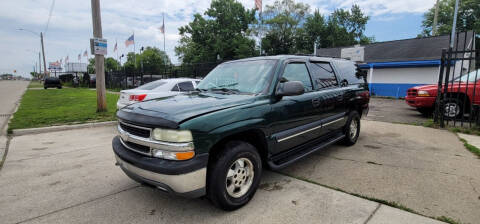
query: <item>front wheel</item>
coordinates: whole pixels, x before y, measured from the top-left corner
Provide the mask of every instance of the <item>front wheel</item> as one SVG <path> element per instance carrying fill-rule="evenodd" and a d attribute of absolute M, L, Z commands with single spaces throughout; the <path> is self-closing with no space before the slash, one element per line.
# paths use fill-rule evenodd
<path fill-rule="evenodd" d="M 213 158 L 209 165 L 207 183 L 207 196 L 214 205 L 224 210 L 234 210 L 239 208 L 248 203 L 254 195 L 258 187 L 261 178 L 262 170 L 262 165 L 261 158 L 256 148 L 252 145 L 246 142 L 240 141 L 232 141 L 225 144 L 223 149 Z"/>
<path fill-rule="evenodd" d="M 463 106 L 462 102 L 458 99 L 453 98 L 449 98 L 448 100 L 447 98 L 444 104 L 444 116 L 448 119 L 461 118 L 463 115 Z"/>
<path fill-rule="evenodd" d="M 357 141 L 359 136 L 360 130 L 360 117 L 357 111 L 351 111 L 349 114 L 347 122 L 344 128 L 344 131 L 345 137 L 343 140 L 343 144 L 349 146 L 354 145 Z"/>

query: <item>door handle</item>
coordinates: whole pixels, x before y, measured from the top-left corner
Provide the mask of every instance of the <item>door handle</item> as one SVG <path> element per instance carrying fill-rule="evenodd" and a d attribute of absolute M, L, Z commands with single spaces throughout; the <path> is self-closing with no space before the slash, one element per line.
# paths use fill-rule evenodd
<path fill-rule="evenodd" d="M 316 98 L 314 98 L 313 100 L 312 98 L 312 103 L 313 107 L 318 107 L 320 104 L 320 99 Z"/>

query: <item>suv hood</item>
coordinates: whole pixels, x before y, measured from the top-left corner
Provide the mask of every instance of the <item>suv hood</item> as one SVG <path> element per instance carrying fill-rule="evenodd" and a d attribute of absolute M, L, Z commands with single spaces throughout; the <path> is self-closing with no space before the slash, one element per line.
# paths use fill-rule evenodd
<path fill-rule="evenodd" d="M 195 93 L 183 94 L 158 98 L 133 104 L 122 108 L 116 115 L 121 119 L 129 120 L 132 118 L 136 119 L 134 114 L 146 116 L 153 118 L 159 118 L 177 123 L 178 124 L 187 119 L 216 111 L 225 109 L 250 103 L 254 101 L 254 97 L 251 95 L 219 94 L 208 92 L 210 93 Z M 148 126 L 155 125 L 153 120 L 151 124 L 147 123 L 143 120 L 142 122 L 131 121 L 134 123 L 144 123 Z M 133 115 L 126 118 L 126 113 Z"/>

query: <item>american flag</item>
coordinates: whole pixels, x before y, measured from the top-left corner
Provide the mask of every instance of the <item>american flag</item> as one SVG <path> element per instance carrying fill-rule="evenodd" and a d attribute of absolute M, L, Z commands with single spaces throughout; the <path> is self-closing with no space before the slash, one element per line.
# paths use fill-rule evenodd
<path fill-rule="evenodd" d="M 69 59 L 69 58 L 68 54 L 67 57 L 65 59 L 65 63 L 68 63 Z"/>
<path fill-rule="evenodd" d="M 85 50 L 83 55 L 84 57 L 88 57 L 88 53 L 87 50 Z"/>
<path fill-rule="evenodd" d="M 163 26 L 159 27 L 160 32 L 163 34 L 165 34 L 165 27 L 164 22 L 164 18 L 163 16 L 162 25 Z"/>
<path fill-rule="evenodd" d="M 133 44 L 134 44 L 134 34 L 132 34 L 125 42 L 125 46 L 127 47 Z"/>
<path fill-rule="evenodd" d="M 62 59 L 60 59 L 60 64 L 62 64 Z"/>
<path fill-rule="evenodd" d="M 260 14 L 262 11 L 262 0 L 255 0 L 255 8 L 259 10 Z"/>
<path fill-rule="evenodd" d="M 116 52 L 118 48 L 117 45 L 117 41 L 114 46 L 114 50 L 112 51 Z"/>
<path fill-rule="evenodd" d="M 78 59 L 80 62 L 81 58 L 81 54 L 78 55 Z"/>

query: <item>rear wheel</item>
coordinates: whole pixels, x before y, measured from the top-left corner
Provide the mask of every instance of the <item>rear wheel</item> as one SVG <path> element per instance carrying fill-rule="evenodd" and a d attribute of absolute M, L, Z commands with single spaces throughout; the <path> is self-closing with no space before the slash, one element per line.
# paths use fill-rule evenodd
<path fill-rule="evenodd" d="M 349 146 L 353 145 L 357 142 L 360 131 L 360 117 L 357 111 L 351 111 L 349 114 L 347 122 L 344 128 L 344 131 L 345 137 L 343 140 L 343 144 Z"/>
<path fill-rule="evenodd" d="M 262 170 L 262 165 L 261 158 L 254 146 L 246 142 L 240 141 L 232 141 L 225 144 L 224 148 L 213 158 L 209 165 L 207 183 L 207 196 L 214 205 L 224 210 L 234 210 L 239 208 L 248 203 L 254 195 L 258 187 L 261 178 Z"/>

